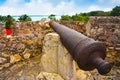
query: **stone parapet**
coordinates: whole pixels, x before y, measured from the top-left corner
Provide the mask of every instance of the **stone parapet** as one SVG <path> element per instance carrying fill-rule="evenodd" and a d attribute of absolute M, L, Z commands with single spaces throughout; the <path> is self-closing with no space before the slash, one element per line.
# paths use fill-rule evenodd
<path fill-rule="evenodd" d="M 39 22 L 30 22 L 20 23 L 16 22 L 14 25 L 13 29 L 11 30 L 13 30 L 12 37 L 8 38 L 6 36 L 5 29 L 4 25 L 1 25 L 0 28 L 0 70 L 2 70 L 2 69 L 10 66 L 20 61 L 21 61 L 34 57 L 38 55 L 41 55 L 42 51 L 42 43 L 44 36 L 46 33 L 44 29 L 43 28 L 43 23 L 40 24 Z"/>
<path fill-rule="evenodd" d="M 120 42 L 120 17 L 91 17 L 87 24 L 86 25 L 86 32 L 87 36 L 94 38 L 95 40 L 99 40 L 105 43 L 107 47 L 108 51 L 107 49 L 108 54 L 109 55 L 107 55 L 109 59 L 113 62 L 117 61 L 120 62 L 120 54 L 119 56 L 120 52 L 120 44 L 119 46 Z"/>

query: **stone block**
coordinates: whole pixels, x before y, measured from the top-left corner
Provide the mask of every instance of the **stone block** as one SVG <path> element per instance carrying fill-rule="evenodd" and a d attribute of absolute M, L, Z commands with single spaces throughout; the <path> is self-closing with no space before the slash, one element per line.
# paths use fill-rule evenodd
<path fill-rule="evenodd" d="M 49 72 L 57 73 L 57 58 L 58 60 L 57 51 L 58 42 L 57 44 L 58 40 L 58 35 L 56 34 L 47 34 L 44 39 L 43 50 L 43 54 L 44 54 L 41 59 L 41 63 L 43 67 L 44 71 Z"/>
<path fill-rule="evenodd" d="M 43 48 L 43 54 L 44 54 L 41 59 L 42 66 L 44 70 L 45 71 L 47 72 L 60 74 L 65 80 L 75 80 L 75 67 L 73 63 L 73 60 L 68 52 L 65 48 L 60 41 L 59 35 L 55 33 L 50 33 L 46 35 L 44 39 Z"/>
<path fill-rule="evenodd" d="M 58 74 L 52 73 L 42 72 L 37 76 L 37 79 L 40 80 L 65 80 Z"/>
<path fill-rule="evenodd" d="M 23 34 L 29 34 L 30 32 L 30 30 L 28 29 L 24 29 L 23 32 Z"/>
<path fill-rule="evenodd" d="M 80 69 L 76 71 L 76 80 L 90 80 L 86 78 L 88 77 L 87 76 L 86 74 L 82 69 L 81 71 Z"/>
<path fill-rule="evenodd" d="M 14 63 L 20 61 L 21 60 L 21 56 L 18 54 L 14 54 L 16 55 L 11 55 L 10 58 L 10 63 Z"/>
<path fill-rule="evenodd" d="M 23 55 L 24 59 L 29 59 L 31 55 L 30 53 L 26 53 Z"/>
<path fill-rule="evenodd" d="M 4 64 L 7 60 L 8 59 L 0 57 L 0 64 Z"/>
<path fill-rule="evenodd" d="M 58 64 L 57 62 L 58 68 L 58 74 L 59 74 L 64 78 L 66 79 L 64 80 L 75 80 L 75 76 L 74 78 L 75 74 L 75 66 L 73 62 L 73 60 L 70 54 L 69 52 L 68 54 L 68 52 L 64 46 L 63 46 L 61 42 L 58 47 L 58 54 L 57 52 L 58 56 Z"/>

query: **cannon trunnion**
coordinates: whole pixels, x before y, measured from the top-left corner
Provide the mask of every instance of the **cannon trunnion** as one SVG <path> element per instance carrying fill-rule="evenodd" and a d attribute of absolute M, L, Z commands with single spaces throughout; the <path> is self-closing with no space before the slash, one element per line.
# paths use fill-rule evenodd
<path fill-rule="evenodd" d="M 86 71 L 92 70 L 96 68 L 97 68 L 97 69 L 100 74 L 104 74 L 108 73 L 111 69 L 111 65 L 108 62 L 104 61 L 104 60 L 106 56 L 106 47 L 102 42 L 93 40 L 92 38 L 88 38 L 88 37 L 78 32 L 63 25 L 57 23 L 53 21 L 50 21 L 49 25 L 50 23 L 50 25 L 54 30 L 56 32 L 60 35 L 60 38 L 62 43 L 66 48 L 69 52 L 73 58 L 77 63 L 79 67 L 80 68 Z"/>

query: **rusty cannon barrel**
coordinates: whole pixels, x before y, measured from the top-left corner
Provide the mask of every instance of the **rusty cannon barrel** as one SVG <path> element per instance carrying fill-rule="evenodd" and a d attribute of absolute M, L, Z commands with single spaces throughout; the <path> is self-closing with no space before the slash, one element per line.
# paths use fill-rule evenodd
<path fill-rule="evenodd" d="M 73 58 L 77 63 L 80 69 L 87 71 L 92 70 L 96 68 L 97 68 L 98 72 L 103 75 L 107 73 L 111 70 L 111 66 L 108 62 L 104 61 L 104 60 L 106 56 L 106 47 L 102 42 L 96 41 L 91 38 L 89 38 L 86 36 L 78 32 L 63 25 L 57 23 L 53 21 L 50 21 L 49 23 L 50 25 L 54 30 L 56 32 L 60 35 L 60 38 L 62 43 L 66 48 L 69 52 Z"/>

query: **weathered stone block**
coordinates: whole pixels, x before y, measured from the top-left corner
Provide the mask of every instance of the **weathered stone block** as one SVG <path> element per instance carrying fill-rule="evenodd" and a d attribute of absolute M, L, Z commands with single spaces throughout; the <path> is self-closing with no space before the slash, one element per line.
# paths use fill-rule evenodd
<path fill-rule="evenodd" d="M 85 78 L 87 78 L 87 77 L 86 73 L 82 70 L 77 70 L 76 73 L 76 80 L 90 80 Z"/>
<path fill-rule="evenodd" d="M 21 60 L 21 56 L 18 54 L 14 54 L 16 55 L 11 55 L 10 58 L 10 63 L 14 63 L 20 61 Z"/>
<path fill-rule="evenodd" d="M 41 61 L 44 71 L 50 72 L 57 73 L 57 60 L 58 58 L 57 53 L 57 49 L 58 43 L 57 43 L 59 38 L 57 34 L 53 34 L 49 33 L 51 34 L 47 34 L 44 39 L 44 42 L 43 46 L 44 44 L 43 49 L 43 54 L 44 54 L 41 59 Z"/>
<path fill-rule="evenodd" d="M 0 57 L 0 64 L 4 64 L 7 60 L 8 59 Z"/>
<path fill-rule="evenodd" d="M 23 34 L 29 34 L 30 32 L 30 30 L 29 29 L 25 29 L 24 31 L 23 29 Z"/>
<path fill-rule="evenodd" d="M 37 79 L 40 80 L 65 80 L 58 74 L 52 73 L 42 72 L 37 76 Z"/>
<path fill-rule="evenodd" d="M 64 46 L 63 46 L 61 42 L 58 47 L 58 64 L 57 62 L 58 66 L 58 72 L 61 76 L 62 75 L 63 78 L 65 78 L 65 80 L 75 80 L 75 66 L 73 62 L 73 60 L 70 54 L 69 52 L 68 54 L 68 52 Z"/>
<path fill-rule="evenodd" d="M 55 33 L 50 33 L 46 35 L 44 39 L 43 50 L 44 55 L 42 56 L 41 60 L 42 66 L 44 70 L 44 71 L 54 73 L 60 74 L 65 80 L 75 80 L 75 67 L 73 63 L 73 60 L 68 52 L 61 43 L 60 40 L 59 35 Z"/>
<path fill-rule="evenodd" d="M 29 59 L 31 55 L 30 53 L 26 53 L 23 55 L 24 59 Z"/>

